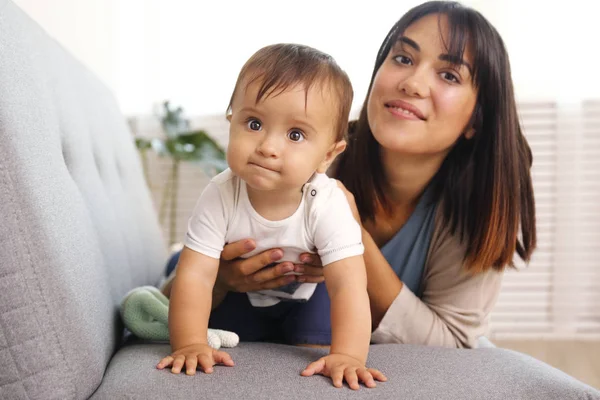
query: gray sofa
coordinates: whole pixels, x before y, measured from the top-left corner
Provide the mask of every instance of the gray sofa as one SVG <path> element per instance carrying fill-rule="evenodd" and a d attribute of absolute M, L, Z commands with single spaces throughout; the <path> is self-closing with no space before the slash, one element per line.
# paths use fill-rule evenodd
<path fill-rule="evenodd" d="M 230 351 L 238 364 L 233 368 L 217 368 L 213 375 L 177 376 L 153 367 L 169 349 L 168 345 L 133 342 L 123 343 L 123 327 L 116 312 L 120 299 L 132 287 L 158 283 L 167 255 L 130 133 L 111 93 L 9 0 L 0 0 L 0 361 L 0 399 L 38 399 L 249 398 L 302 398 L 503 399 L 600 399 L 600 392 L 537 360 L 515 352 L 492 348 L 461 350 L 405 345 L 373 345 L 369 362 L 387 373 L 389 381 L 372 390 L 335 389 L 325 377 L 300 378 L 299 371 L 323 351 L 270 344 L 243 343 Z"/>

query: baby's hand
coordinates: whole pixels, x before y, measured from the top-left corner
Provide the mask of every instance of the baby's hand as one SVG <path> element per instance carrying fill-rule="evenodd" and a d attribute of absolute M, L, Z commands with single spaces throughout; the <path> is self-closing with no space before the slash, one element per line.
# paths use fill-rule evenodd
<path fill-rule="evenodd" d="M 234 363 L 229 354 L 225 352 L 216 350 L 211 347 L 207 344 L 193 344 L 177 350 L 170 355 L 162 359 L 157 365 L 157 369 L 163 369 L 172 365 L 171 372 L 176 374 L 180 373 L 185 364 L 187 375 L 194 375 L 198 364 L 205 373 L 209 374 L 213 372 L 213 365 L 220 364 L 233 367 Z"/>
<path fill-rule="evenodd" d="M 375 369 L 367 369 L 363 363 L 353 357 L 341 354 L 330 354 L 308 365 L 306 369 L 302 372 L 301 376 L 311 376 L 315 374 L 320 374 L 331 378 L 334 386 L 338 388 L 342 387 L 343 380 L 345 379 L 351 389 L 359 390 L 359 380 L 363 382 L 367 387 L 372 388 L 376 386 L 375 380 L 382 381 L 388 380 L 381 372 Z"/>

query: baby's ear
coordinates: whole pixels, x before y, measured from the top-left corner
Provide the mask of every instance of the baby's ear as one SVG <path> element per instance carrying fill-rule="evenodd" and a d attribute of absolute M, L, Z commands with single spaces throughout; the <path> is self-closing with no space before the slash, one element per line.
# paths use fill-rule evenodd
<path fill-rule="evenodd" d="M 340 140 L 342 141 L 335 142 L 329 149 L 325 157 L 317 169 L 317 173 L 326 173 L 326 172 L 331 164 L 339 154 L 341 154 L 346 148 L 347 144 L 345 140 Z"/>

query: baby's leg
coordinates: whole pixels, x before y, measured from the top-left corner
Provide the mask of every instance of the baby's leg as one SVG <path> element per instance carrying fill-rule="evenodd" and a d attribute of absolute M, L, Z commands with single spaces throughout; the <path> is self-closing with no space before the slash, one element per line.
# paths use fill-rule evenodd
<path fill-rule="evenodd" d="M 209 320 L 209 328 L 231 331 L 239 335 L 240 341 L 263 341 L 271 339 L 273 332 L 276 332 L 276 327 L 273 321 L 265 315 L 264 311 L 259 308 L 253 307 L 245 293 L 229 292 L 221 303 L 211 312 Z"/>
<path fill-rule="evenodd" d="M 330 302 L 325 283 L 320 283 L 317 286 L 311 298 L 305 303 L 298 303 L 291 309 L 283 321 L 283 331 L 286 343 L 300 346 L 322 348 L 328 348 L 331 343 L 331 331 Z"/>
<path fill-rule="evenodd" d="M 177 265 L 181 252 L 182 251 L 177 252 L 172 254 L 167 264 L 166 271 L 166 275 L 167 277 L 165 281 L 161 283 L 159 288 L 164 295 L 168 298 L 170 297 L 170 293 L 174 277 L 175 277 L 175 269 Z"/>
<path fill-rule="evenodd" d="M 162 293 L 163 294 L 168 298 L 170 298 L 170 294 L 173 282 L 173 280 L 175 277 L 175 272 L 173 271 L 166 279 L 161 285 L 160 289 Z"/>

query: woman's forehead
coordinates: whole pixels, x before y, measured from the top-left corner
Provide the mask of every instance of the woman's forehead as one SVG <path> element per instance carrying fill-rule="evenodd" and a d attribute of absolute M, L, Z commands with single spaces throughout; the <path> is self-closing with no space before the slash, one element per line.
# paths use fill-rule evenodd
<path fill-rule="evenodd" d="M 430 14 L 419 19 L 408 26 L 404 31 L 399 33 L 395 39 L 392 48 L 394 49 L 410 47 L 418 51 L 425 50 L 439 54 L 449 54 L 459 59 L 462 59 L 473 66 L 472 47 L 469 33 L 465 31 L 462 27 L 452 27 L 448 17 L 443 14 Z"/>

